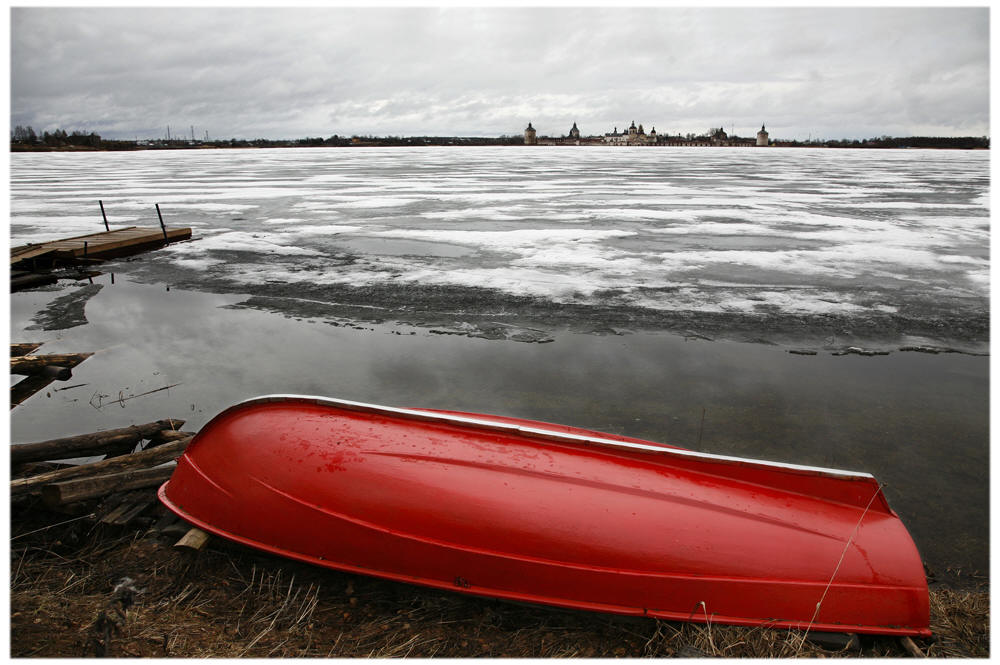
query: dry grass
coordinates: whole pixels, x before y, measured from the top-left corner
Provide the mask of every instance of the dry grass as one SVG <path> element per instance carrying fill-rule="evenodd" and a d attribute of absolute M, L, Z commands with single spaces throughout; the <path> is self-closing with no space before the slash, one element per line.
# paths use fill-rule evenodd
<path fill-rule="evenodd" d="M 927 651 L 930 656 L 989 658 L 989 646 L 990 625 L 989 618 L 989 593 L 984 591 L 969 591 L 946 589 L 938 589 L 931 593 L 931 628 L 937 638 Z"/>
<path fill-rule="evenodd" d="M 898 657 L 907 655 L 896 639 L 869 637 L 860 639 L 862 650 L 825 648 L 793 631 L 677 623 L 553 609 L 478 598 L 335 572 L 262 555 L 215 540 L 200 554 L 175 551 L 168 541 L 133 533 L 114 535 L 80 528 L 75 540 L 58 529 L 13 541 L 11 564 L 11 656 L 77 657 L 94 655 L 101 636 L 94 636 L 100 612 L 121 606 L 113 590 L 127 577 L 134 580 L 128 605 L 108 634 L 108 653 L 117 657 L 495 657 L 550 658 L 583 657 Z M 982 590 L 935 589 L 931 595 L 933 640 L 916 640 L 927 655 L 945 657 L 987 657 L 989 653 L 989 592 Z"/>

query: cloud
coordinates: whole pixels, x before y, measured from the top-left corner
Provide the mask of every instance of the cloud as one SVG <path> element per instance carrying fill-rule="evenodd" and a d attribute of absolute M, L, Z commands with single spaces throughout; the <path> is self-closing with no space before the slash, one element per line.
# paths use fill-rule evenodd
<path fill-rule="evenodd" d="M 988 135 L 989 46 L 988 8 L 724 8 L 690 9 L 653 7 L 367 8 L 29 8 L 12 9 L 11 122 L 41 129 L 87 129 L 109 137 L 162 136 L 168 125 L 184 135 L 193 124 L 199 136 L 280 138 L 360 134 L 502 135 L 520 133 L 530 119 L 542 134 L 563 135 L 575 121 L 584 133 L 600 134 L 635 120 L 664 133 L 701 132 L 720 123 L 746 136 L 766 121 L 774 137 L 858 138 L 883 134 Z"/>

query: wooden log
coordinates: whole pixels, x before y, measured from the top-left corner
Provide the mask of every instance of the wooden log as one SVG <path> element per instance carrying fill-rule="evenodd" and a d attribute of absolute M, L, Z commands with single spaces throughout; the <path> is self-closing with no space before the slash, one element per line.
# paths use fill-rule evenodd
<path fill-rule="evenodd" d="M 93 353 L 75 353 L 71 354 L 57 354 L 27 355 L 10 357 L 10 370 L 11 374 L 29 375 L 39 373 L 45 366 L 52 365 L 67 367 L 73 367 L 90 357 Z"/>
<path fill-rule="evenodd" d="M 72 370 L 67 367 L 52 365 L 45 365 L 37 373 L 38 375 L 51 378 L 55 380 L 65 381 L 72 377 Z"/>
<path fill-rule="evenodd" d="M 27 463 L 11 466 L 11 474 L 12 478 L 25 477 L 36 475 L 58 469 L 67 468 L 75 465 L 62 462 L 27 462 Z"/>
<path fill-rule="evenodd" d="M 197 528 L 193 527 L 185 533 L 185 535 L 173 546 L 176 548 L 185 548 L 197 551 L 202 550 L 210 538 L 209 534 Z"/>
<path fill-rule="evenodd" d="M 58 281 L 58 277 L 50 273 L 43 273 L 29 272 L 10 277 L 10 288 L 11 292 L 16 292 L 21 290 L 55 283 Z"/>
<path fill-rule="evenodd" d="M 40 375 L 33 375 L 25 378 L 11 387 L 11 404 L 10 409 L 14 408 L 38 392 L 44 389 L 56 379 Z"/>
<path fill-rule="evenodd" d="M 152 448 L 156 446 L 175 441 L 185 438 L 194 436 L 195 432 L 175 430 L 162 430 L 150 437 L 146 449 Z"/>
<path fill-rule="evenodd" d="M 175 465 L 131 470 L 71 480 L 44 485 L 41 489 L 42 498 L 46 505 L 52 507 L 91 499 L 116 492 L 156 486 L 168 480 L 172 475 Z"/>
<path fill-rule="evenodd" d="M 44 343 L 10 343 L 10 354 L 12 357 L 17 356 L 23 356 L 29 354 L 39 348 Z"/>
<path fill-rule="evenodd" d="M 177 459 L 191 441 L 189 437 L 144 451 L 88 464 L 75 466 L 56 470 L 28 478 L 11 480 L 11 496 L 40 491 L 43 486 L 68 480 L 86 478 L 140 468 L 146 468 Z"/>
<path fill-rule="evenodd" d="M 131 442 L 133 446 L 141 440 L 159 436 L 163 430 L 177 430 L 184 424 L 183 420 L 164 419 L 160 421 L 88 434 L 67 437 L 41 442 L 14 445 L 10 447 L 12 464 L 34 461 L 50 460 L 104 454 L 113 449 L 119 449 Z"/>
<path fill-rule="evenodd" d="M 139 443 L 140 449 L 136 450 L 137 443 L 130 442 L 121 447 L 116 447 L 109 448 L 105 456 L 105 460 L 124 455 L 128 455 L 149 450 L 158 446 L 194 436 L 196 432 L 175 430 L 162 430 L 147 438 L 149 442 L 143 447 Z"/>
<path fill-rule="evenodd" d="M 128 455 L 146 451 L 165 444 L 189 438 L 194 436 L 196 432 L 175 430 L 162 430 L 148 438 L 148 444 L 136 451 L 136 444 L 130 444 L 126 448 L 110 449 L 105 457 L 106 460 L 123 455 Z"/>
<path fill-rule="evenodd" d="M 28 377 L 11 387 L 11 410 L 50 384 L 54 379 L 50 377 L 38 375 L 33 375 Z M 74 367 L 88 358 L 91 354 L 75 354 L 79 357 L 73 361 L 65 363 L 65 366 Z M 12 362 L 16 359 L 12 358 Z"/>

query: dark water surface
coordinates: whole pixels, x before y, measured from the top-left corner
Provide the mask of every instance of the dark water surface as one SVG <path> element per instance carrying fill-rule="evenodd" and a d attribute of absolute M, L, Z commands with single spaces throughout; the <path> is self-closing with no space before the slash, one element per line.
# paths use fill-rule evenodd
<path fill-rule="evenodd" d="M 887 356 L 798 356 L 779 346 L 688 339 L 664 332 L 598 335 L 557 331 L 551 344 L 531 344 L 432 334 L 428 329 L 396 324 L 337 325 L 319 319 L 297 319 L 270 312 L 233 307 L 249 296 L 186 291 L 102 275 L 86 293 L 85 324 L 74 318 L 61 330 L 58 317 L 39 316 L 53 302 L 89 287 L 63 282 L 58 288 L 11 294 L 11 341 L 45 341 L 42 352 L 98 352 L 76 369 L 70 382 L 56 383 L 12 411 L 12 440 L 27 442 L 172 417 L 187 419 L 185 429 L 196 430 L 221 410 L 241 400 L 266 393 L 314 394 L 383 404 L 505 414 L 625 434 L 721 454 L 870 472 L 884 484 L 887 497 L 913 534 L 924 559 L 940 579 L 954 579 L 947 568 L 987 573 L 989 549 L 988 357 L 895 352 Z M 172 389 L 117 402 L 113 401 L 174 384 Z"/>

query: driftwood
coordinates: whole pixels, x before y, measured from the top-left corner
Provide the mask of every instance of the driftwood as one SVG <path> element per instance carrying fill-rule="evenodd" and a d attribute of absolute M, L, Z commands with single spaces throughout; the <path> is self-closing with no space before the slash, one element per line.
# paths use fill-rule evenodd
<path fill-rule="evenodd" d="M 67 468 L 74 465 L 70 463 L 62 462 L 28 462 L 18 465 L 12 465 L 11 470 L 12 478 L 21 477 L 21 478 L 48 472 L 58 469 Z"/>
<path fill-rule="evenodd" d="M 132 470 L 64 481 L 45 485 L 41 490 L 42 498 L 46 505 L 55 506 L 87 500 L 115 492 L 130 490 L 159 485 L 170 478 L 176 465 L 168 466 Z"/>
<path fill-rule="evenodd" d="M 146 468 L 176 459 L 184 450 L 190 442 L 193 434 L 188 437 L 147 450 L 97 462 L 60 469 L 28 478 L 11 481 L 11 496 L 37 491 L 47 485 L 75 479 L 87 478 L 139 468 Z"/>
<path fill-rule="evenodd" d="M 10 291 L 14 292 L 29 288 L 56 283 L 58 280 L 58 276 L 49 272 L 37 272 L 11 271 L 10 284 Z"/>
<path fill-rule="evenodd" d="M 38 343 L 10 343 L 10 354 L 12 357 L 19 356 L 23 356 L 29 354 L 44 344 L 40 342 Z"/>
<path fill-rule="evenodd" d="M 12 464 L 27 462 L 69 458 L 105 454 L 110 450 L 120 450 L 131 443 L 132 447 L 141 440 L 160 436 L 162 431 L 178 430 L 186 421 L 167 419 L 149 423 L 88 434 L 61 438 L 42 442 L 14 445 L 10 447 Z"/>
<path fill-rule="evenodd" d="M 93 353 L 75 353 L 71 354 L 54 354 L 15 356 L 10 358 L 10 372 L 14 374 L 27 375 L 38 373 L 46 366 L 52 365 L 66 367 L 73 367 L 90 357 Z"/>
<path fill-rule="evenodd" d="M 174 430 L 162 430 L 149 437 L 148 449 L 163 444 L 168 443 L 192 436 L 194 432 Z"/>
<path fill-rule="evenodd" d="M 56 379 L 40 375 L 33 375 L 25 378 L 11 387 L 11 410 L 36 393 L 43 389 Z"/>
<path fill-rule="evenodd" d="M 39 375 L 61 381 L 65 381 L 72 377 L 72 370 L 68 367 L 53 365 L 46 365 L 36 372 Z"/>
<path fill-rule="evenodd" d="M 14 408 L 50 384 L 56 378 L 37 373 L 30 375 L 10 388 L 11 402 L 10 409 Z M 83 354 L 64 354 L 58 357 L 64 358 L 66 362 L 54 362 L 50 360 L 42 363 L 42 367 L 49 365 L 58 365 L 73 368 L 94 354 L 90 353 Z M 56 355 L 38 356 L 23 355 L 11 358 L 12 373 L 16 373 L 13 368 L 14 364 L 23 362 L 23 358 L 50 359 L 57 357 Z"/>

